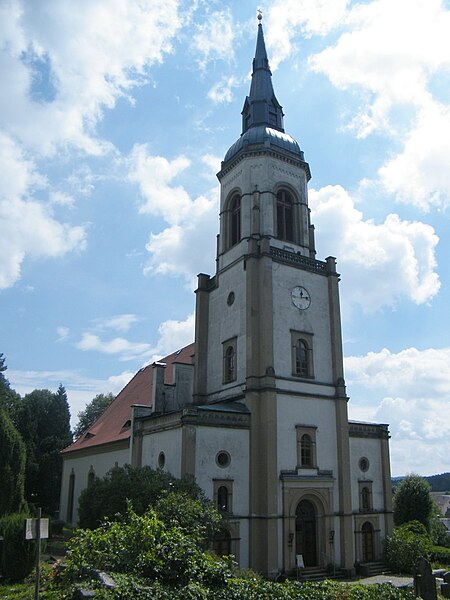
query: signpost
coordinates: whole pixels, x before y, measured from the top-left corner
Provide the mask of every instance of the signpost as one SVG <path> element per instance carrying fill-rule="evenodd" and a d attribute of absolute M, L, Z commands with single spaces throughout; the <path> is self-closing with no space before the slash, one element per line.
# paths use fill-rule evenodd
<path fill-rule="evenodd" d="M 40 569 L 41 547 L 41 539 L 47 539 L 49 532 L 49 519 L 47 518 L 41 519 L 41 508 L 38 508 L 38 513 L 37 518 L 25 520 L 25 539 L 29 540 L 34 539 L 36 540 L 36 564 L 35 587 L 35 592 L 34 599 L 38 600 L 39 596 L 40 578 Z"/>

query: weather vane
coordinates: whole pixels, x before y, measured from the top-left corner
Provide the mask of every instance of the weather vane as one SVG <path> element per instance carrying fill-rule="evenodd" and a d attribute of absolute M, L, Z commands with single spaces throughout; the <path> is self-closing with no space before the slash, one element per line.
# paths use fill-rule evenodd
<path fill-rule="evenodd" d="M 261 21 L 263 17 L 261 9 L 257 9 L 257 18 L 261 23 Z"/>

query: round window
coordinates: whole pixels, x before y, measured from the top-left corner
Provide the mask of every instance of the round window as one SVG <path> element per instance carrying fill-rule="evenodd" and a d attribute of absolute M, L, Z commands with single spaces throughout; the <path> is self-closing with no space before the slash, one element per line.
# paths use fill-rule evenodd
<path fill-rule="evenodd" d="M 225 451 L 221 451 L 217 453 L 216 458 L 216 462 L 219 467 L 224 468 L 228 467 L 231 461 L 231 457 L 229 453 Z"/>
<path fill-rule="evenodd" d="M 228 294 L 227 301 L 228 306 L 230 306 L 234 303 L 235 297 L 235 293 L 232 291 Z"/>
<path fill-rule="evenodd" d="M 160 469 L 163 469 L 165 465 L 165 456 L 164 452 L 160 452 L 160 453 L 158 457 L 158 465 Z"/>
<path fill-rule="evenodd" d="M 366 457 L 362 457 L 359 462 L 359 466 L 361 470 L 361 471 L 365 472 L 369 469 L 369 465 L 370 465 L 369 461 Z"/>

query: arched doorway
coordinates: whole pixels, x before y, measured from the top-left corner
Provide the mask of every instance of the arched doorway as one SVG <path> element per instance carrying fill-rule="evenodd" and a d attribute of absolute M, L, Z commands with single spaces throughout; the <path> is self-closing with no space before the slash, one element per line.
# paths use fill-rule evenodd
<path fill-rule="evenodd" d="M 369 522 L 365 522 L 362 526 L 361 530 L 362 534 L 362 550 L 363 562 L 372 562 L 374 559 L 374 532 L 373 525 Z"/>
<path fill-rule="evenodd" d="M 303 557 L 305 567 L 317 566 L 317 519 L 315 507 L 310 501 L 305 499 L 300 501 L 296 510 L 296 554 L 304 556 Z"/>

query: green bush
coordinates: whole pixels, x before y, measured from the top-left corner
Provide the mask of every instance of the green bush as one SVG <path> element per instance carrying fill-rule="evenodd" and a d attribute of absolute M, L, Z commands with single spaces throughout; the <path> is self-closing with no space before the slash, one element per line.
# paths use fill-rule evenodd
<path fill-rule="evenodd" d="M 176 586 L 182 586 L 191 581 L 196 581 L 202 584 L 213 587 L 222 585 L 230 575 L 228 565 L 225 561 L 204 552 L 199 548 L 196 539 L 187 535 L 178 527 L 167 527 L 151 509 L 143 515 L 138 515 L 128 507 L 128 511 L 121 522 L 107 522 L 94 531 L 78 530 L 68 543 L 68 550 L 64 577 L 73 580 L 82 579 L 93 570 L 127 574 L 144 581 L 157 581 Z"/>
<path fill-rule="evenodd" d="M 114 467 L 101 479 L 97 478 L 81 493 L 79 501 L 79 527 L 93 529 L 99 526 L 105 519 L 114 520 L 122 515 L 126 514 L 128 501 L 132 504 L 134 511 L 138 514 L 142 514 L 159 500 L 169 491 L 185 493 L 191 498 L 198 501 L 206 508 L 211 504 L 193 478 L 185 477 L 181 479 L 177 479 L 170 474 L 160 470 L 155 470 L 147 466 L 140 468 L 135 468 L 128 465 L 122 467 Z"/>
<path fill-rule="evenodd" d="M 431 560 L 440 564 L 450 566 L 450 548 L 439 546 L 432 546 L 431 551 Z"/>
<path fill-rule="evenodd" d="M 384 552 L 386 562 L 391 569 L 397 572 L 404 573 L 413 573 L 417 560 L 421 557 L 429 559 L 431 555 L 432 545 L 424 525 L 417 521 L 412 521 L 394 529 L 391 535 L 386 538 Z"/>
<path fill-rule="evenodd" d="M 122 579 L 114 592 L 99 589 L 95 597 L 99 600 L 210 600 L 266 600 L 272 599 L 283 600 L 415 600 L 411 592 L 395 588 L 389 584 L 373 585 L 344 584 L 328 581 L 316 583 L 312 582 L 300 583 L 287 581 L 284 585 L 258 579 L 253 581 L 249 580 L 230 580 L 223 588 L 211 590 L 196 582 L 190 582 L 185 586 L 178 588 L 169 587 L 158 582 L 153 583 L 145 589 L 130 579 Z"/>
<path fill-rule="evenodd" d="M 7 515 L 0 518 L 0 534 L 5 539 L 1 543 L 0 569 L 3 576 L 6 580 L 13 582 L 20 582 L 31 573 L 34 564 L 35 548 L 35 543 L 31 541 L 25 540 L 24 527 L 24 522 L 28 515 L 19 513 Z"/>

